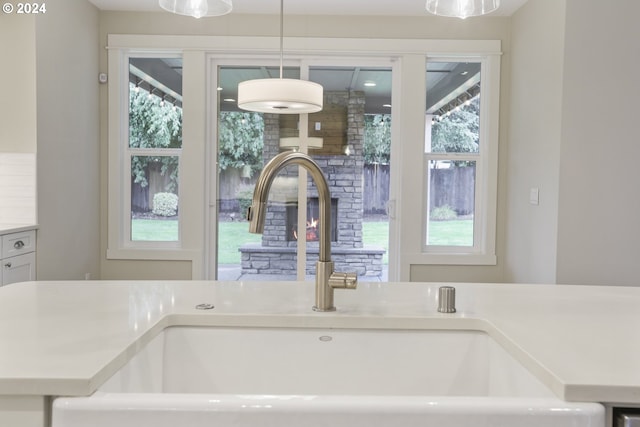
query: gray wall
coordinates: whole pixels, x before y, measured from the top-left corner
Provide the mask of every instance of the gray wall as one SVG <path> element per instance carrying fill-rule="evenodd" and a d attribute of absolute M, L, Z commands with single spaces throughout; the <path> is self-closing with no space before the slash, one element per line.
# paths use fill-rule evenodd
<path fill-rule="evenodd" d="M 638 243 L 640 239 L 640 224 L 637 220 L 640 205 L 638 167 L 640 148 L 638 141 L 638 100 L 640 96 L 640 86 L 635 72 L 640 66 L 638 42 L 640 34 L 637 18 L 640 14 L 640 2 L 633 0 L 618 0 L 604 4 L 595 0 L 567 0 L 567 12 L 564 67 L 562 142 L 560 157 L 560 175 L 558 231 L 557 282 L 562 283 L 581 284 L 640 285 L 640 263 L 638 259 Z"/>
<path fill-rule="evenodd" d="M 615 9 L 606 10 L 593 0 L 531 0 L 511 19 L 460 22 L 419 17 L 406 19 L 390 18 L 325 17 L 292 19 L 288 30 L 292 35 L 313 36 L 502 39 L 504 47 L 501 121 L 498 248 L 499 267 L 420 267 L 415 278 L 422 280 L 450 280 L 585 283 L 637 285 L 636 241 L 640 241 L 640 228 L 633 219 L 640 210 L 640 199 L 635 195 L 636 165 L 640 147 L 634 140 L 639 86 L 632 71 L 639 67 L 636 42 L 640 35 L 635 19 L 640 11 L 640 3 L 630 0 L 615 0 Z M 83 278 L 86 272 L 97 274 L 100 255 L 97 231 L 100 216 L 106 214 L 106 185 L 98 186 L 100 167 L 106 167 L 106 147 L 99 157 L 98 135 L 98 106 L 105 109 L 107 92 L 98 104 L 97 90 L 98 57 L 104 69 L 106 56 L 99 45 L 106 40 L 106 33 L 164 33 L 273 35 L 278 28 L 260 16 L 230 17 L 213 29 L 204 21 L 182 20 L 167 14 L 100 13 L 86 1 L 61 0 L 37 21 L 37 134 L 40 238 L 39 247 L 39 278 Z M 540 187 L 540 206 L 528 205 L 529 188 Z M 140 263 L 131 262 L 131 270 L 140 271 Z M 103 194 L 103 205 L 100 209 L 98 194 Z M 106 110 L 99 117 L 106 124 Z M 150 262 L 149 271 L 159 266 Z M 180 274 L 189 277 L 187 267 Z M 328 35 L 326 28 L 337 30 Z M 566 2 L 566 20 L 562 8 Z M 606 165 L 607 175 L 600 173 Z"/>
<path fill-rule="evenodd" d="M 640 2 L 617 0 L 608 8 L 603 8 L 594 0 L 530 0 L 512 19 L 511 113 L 508 150 L 507 243 L 505 281 L 514 282 L 619 285 L 640 285 L 636 243 L 640 240 L 640 226 L 634 218 L 640 210 L 640 199 L 635 188 L 640 147 L 637 143 L 637 100 L 640 90 L 634 74 L 624 71 L 636 69 L 640 64 L 637 43 L 640 33 L 634 18 L 640 13 Z M 531 187 L 540 188 L 540 205 L 529 205 L 528 196 Z"/>
<path fill-rule="evenodd" d="M 510 19 L 505 17 L 491 17 L 474 20 L 464 20 L 430 17 L 425 12 L 425 16 L 406 17 L 352 16 L 288 16 L 286 23 L 286 35 L 292 37 L 330 37 L 437 39 L 500 40 L 506 52 L 502 61 L 502 86 L 508 88 L 509 80 Z M 248 36 L 277 36 L 279 27 L 277 16 L 244 15 L 232 14 L 217 18 L 213 26 L 211 20 L 199 20 L 162 13 L 100 12 L 100 42 L 106 44 L 107 34 L 162 34 Z M 162 261 L 124 261 L 108 259 L 103 255 L 101 265 L 101 277 L 110 279 L 133 278 L 153 278 L 161 274 L 168 278 L 187 279 L 191 278 L 191 261 L 166 262 Z M 411 268 L 411 279 L 417 281 L 467 281 L 500 282 L 503 276 L 503 262 L 496 266 L 462 266 L 418 265 Z M 108 230 L 107 231 L 106 175 L 103 175 L 102 186 L 103 201 L 102 208 L 102 254 L 106 253 Z M 504 90 L 501 100 L 502 111 L 500 136 L 505 142 L 508 122 L 508 90 Z M 106 126 L 102 127 L 101 137 L 103 149 L 101 159 L 103 169 L 107 169 L 107 139 Z M 107 91 L 101 91 L 101 123 L 107 124 Z M 498 257 L 502 260 L 504 246 L 504 228 L 501 222 L 498 227 Z M 498 198 L 501 202 L 498 212 L 499 217 L 504 218 L 504 196 L 505 186 L 500 185 Z M 107 50 L 100 49 L 101 66 L 103 70 L 107 67 Z M 499 176 L 505 176 L 505 172 L 501 162 Z"/>
<path fill-rule="evenodd" d="M 506 152 L 507 176 L 507 226 L 505 262 L 505 282 L 556 283 L 556 252 L 559 178 L 560 168 L 561 122 L 565 13 L 565 0 L 530 0 L 512 18 L 511 68 L 509 138 Z M 533 205 L 528 201 L 531 188 L 539 188 L 539 205 Z"/>
<path fill-rule="evenodd" d="M 88 2 L 75 0 L 57 0 L 36 20 L 37 120 L 38 211 L 39 229 L 38 233 L 37 274 L 39 280 L 64 279 L 84 279 L 87 272 L 97 279 L 100 273 L 99 254 L 99 229 L 100 223 L 98 77 L 98 10 Z"/>
<path fill-rule="evenodd" d="M 35 16 L 0 13 L 0 53 L 3 65 L 0 69 L 0 88 L 2 95 L 0 103 L 0 152 L 25 153 L 36 153 L 36 100 L 35 67 L 36 56 L 35 49 Z"/>

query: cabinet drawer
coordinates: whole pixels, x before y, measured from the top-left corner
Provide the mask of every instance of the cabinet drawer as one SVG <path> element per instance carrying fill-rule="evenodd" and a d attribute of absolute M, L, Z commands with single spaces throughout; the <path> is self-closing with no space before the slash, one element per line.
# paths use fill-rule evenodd
<path fill-rule="evenodd" d="M 36 247 L 36 234 L 35 230 L 21 232 L 8 234 L 2 236 L 2 255 L 0 258 L 4 258 L 11 257 L 35 251 Z"/>
<path fill-rule="evenodd" d="M 2 280 L 1 285 L 6 285 L 19 282 L 32 281 L 36 279 L 35 263 L 36 259 L 35 252 L 29 253 L 8 258 L 2 260 L 0 267 L 2 270 Z"/>

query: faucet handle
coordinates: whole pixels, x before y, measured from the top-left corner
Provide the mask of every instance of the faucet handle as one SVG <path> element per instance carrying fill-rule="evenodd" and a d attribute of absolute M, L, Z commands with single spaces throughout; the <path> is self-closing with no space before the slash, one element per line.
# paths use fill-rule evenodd
<path fill-rule="evenodd" d="M 329 287 L 336 289 L 356 289 L 357 285 L 357 273 L 348 273 L 334 272 L 330 275 L 329 282 Z"/>

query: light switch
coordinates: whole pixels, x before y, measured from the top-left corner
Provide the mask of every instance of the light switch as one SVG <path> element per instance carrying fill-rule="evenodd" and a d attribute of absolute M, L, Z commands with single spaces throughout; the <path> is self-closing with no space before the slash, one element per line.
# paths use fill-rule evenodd
<path fill-rule="evenodd" d="M 530 191 L 529 200 L 530 204 L 535 205 L 539 205 L 539 189 L 537 188 L 531 188 Z"/>
<path fill-rule="evenodd" d="M 316 131 L 320 131 L 321 129 L 321 122 L 315 122 L 315 129 Z"/>

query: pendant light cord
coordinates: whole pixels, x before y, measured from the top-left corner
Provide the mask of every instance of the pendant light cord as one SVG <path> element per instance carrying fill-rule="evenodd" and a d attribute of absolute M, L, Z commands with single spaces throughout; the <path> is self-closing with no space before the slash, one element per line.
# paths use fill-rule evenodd
<path fill-rule="evenodd" d="M 280 3 L 280 57 L 280 79 L 284 78 L 283 77 L 283 31 L 284 25 L 283 21 L 284 9 L 284 0 L 281 0 Z"/>

